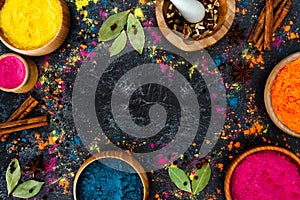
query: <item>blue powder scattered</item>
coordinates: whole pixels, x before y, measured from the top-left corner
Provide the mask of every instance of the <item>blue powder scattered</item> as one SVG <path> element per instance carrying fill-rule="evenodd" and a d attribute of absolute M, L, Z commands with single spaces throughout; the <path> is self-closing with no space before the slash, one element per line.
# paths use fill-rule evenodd
<path fill-rule="evenodd" d="M 134 169 L 126 163 L 117 159 L 106 158 L 108 159 L 101 159 L 101 161 L 98 160 L 86 167 L 79 178 L 76 190 L 77 190 L 77 199 L 82 200 L 139 200 L 143 199 L 143 187 L 142 182 L 138 174 L 134 173 Z"/>
<path fill-rule="evenodd" d="M 228 101 L 229 101 L 229 105 L 234 108 L 236 108 L 238 106 L 238 102 L 239 98 L 237 97 L 232 97 L 234 98 L 229 98 Z"/>
<path fill-rule="evenodd" d="M 226 57 L 226 55 L 222 54 L 217 54 L 214 59 L 216 66 L 220 66 L 223 62 Z"/>

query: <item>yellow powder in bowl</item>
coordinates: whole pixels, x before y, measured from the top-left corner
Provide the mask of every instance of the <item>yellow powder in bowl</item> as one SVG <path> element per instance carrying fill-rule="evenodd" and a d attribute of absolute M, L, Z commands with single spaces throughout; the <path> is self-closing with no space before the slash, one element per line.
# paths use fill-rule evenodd
<path fill-rule="evenodd" d="M 48 43 L 54 38 L 58 31 L 62 22 L 62 9 L 58 0 L 5 0 L 5 3 L 0 12 L 0 27 L 4 35 L 11 44 L 15 47 L 19 49 L 27 50 L 34 49 L 41 47 Z"/>
<path fill-rule="evenodd" d="M 300 134 L 300 73 L 298 73 L 300 68 L 300 57 L 284 66 L 277 75 L 273 83 L 272 88 L 271 96 L 272 106 L 275 113 L 277 117 L 281 122 L 283 124 L 293 131 Z"/>

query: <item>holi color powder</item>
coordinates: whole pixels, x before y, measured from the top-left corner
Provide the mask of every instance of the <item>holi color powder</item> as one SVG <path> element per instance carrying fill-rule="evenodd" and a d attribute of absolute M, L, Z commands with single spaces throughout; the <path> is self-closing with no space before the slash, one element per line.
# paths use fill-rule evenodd
<path fill-rule="evenodd" d="M 300 133 L 300 109 L 299 111 L 300 103 L 299 97 L 300 95 L 300 74 L 296 72 L 298 72 L 300 65 L 300 58 L 299 58 L 289 63 L 279 72 L 274 81 L 272 87 L 271 99 L 272 101 L 272 106 L 276 115 L 281 122 L 286 126 L 295 132 Z"/>
<path fill-rule="evenodd" d="M 252 154 L 246 157 L 237 167 L 233 173 L 231 180 L 231 193 L 233 200 L 285 200 L 300 200 L 300 179 L 299 170 L 297 166 L 286 156 L 278 152 L 274 151 L 267 151 L 267 150 Z"/>
<path fill-rule="evenodd" d="M 7 56 L 0 60 L 0 87 L 2 87 L 6 89 L 11 89 L 16 88 L 22 84 L 26 76 L 26 69 L 24 63 L 16 57 L 14 56 Z"/>
<path fill-rule="evenodd" d="M 139 200 L 143 199 L 143 187 L 142 182 L 138 174 L 134 173 L 134 169 L 126 163 L 122 161 L 115 159 L 110 159 L 106 158 L 108 159 L 103 159 L 95 161 L 84 169 L 78 180 L 78 184 L 76 190 L 77 199 L 84 200 L 96 199 L 99 200 L 108 200 L 106 199 L 115 200 Z"/>
<path fill-rule="evenodd" d="M 60 4 L 58 0 L 6 0 L 3 7 L 0 11 L 0 28 L 4 35 L 14 47 L 21 49 L 33 49 L 41 47 L 50 42 L 55 36 L 59 30 L 62 22 L 62 10 Z"/>

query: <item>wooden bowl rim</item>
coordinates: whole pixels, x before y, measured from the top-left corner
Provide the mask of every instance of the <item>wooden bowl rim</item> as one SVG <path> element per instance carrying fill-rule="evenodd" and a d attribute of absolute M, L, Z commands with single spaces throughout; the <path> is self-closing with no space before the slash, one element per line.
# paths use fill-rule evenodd
<path fill-rule="evenodd" d="M 197 41 L 195 40 L 187 40 L 174 33 L 174 31 L 170 29 L 169 28 L 165 21 L 163 14 L 163 10 L 164 0 L 157 0 L 156 3 L 156 17 L 158 25 L 159 28 L 166 39 L 175 46 L 180 49 L 188 52 L 201 50 L 214 44 L 224 37 L 233 23 L 235 17 L 236 7 L 236 1 L 234 0 L 227 0 L 227 11 L 225 20 L 219 28 L 212 34 Z M 225 27 L 226 24 L 229 28 Z"/>
<path fill-rule="evenodd" d="M 149 195 L 149 186 L 147 174 L 141 164 L 132 156 L 126 153 L 117 151 L 104 151 L 93 155 L 86 160 L 81 166 L 77 172 L 74 180 L 73 189 L 73 194 L 74 200 L 77 200 L 76 193 L 76 191 L 77 183 L 81 174 L 88 165 L 97 160 L 99 160 L 105 158 L 113 158 L 121 160 L 125 162 L 131 166 L 138 174 L 142 182 L 143 186 L 143 200 L 147 200 Z"/>
<path fill-rule="evenodd" d="M 50 48 L 50 46 L 55 43 L 56 43 L 57 39 L 63 31 L 63 29 L 65 29 L 69 30 L 70 16 L 70 12 L 68 7 L 66 1 L 62 0 L 56 0 L 58 1 L 60 6 L 60 10 L 62 17 L 60 26 L 57 32 L 53 38 L 47 43 L 40 47 L 33 49 L 21 49 L 16 47 L 11 44 L 9 40 L 0 34 L 0 39 L 3 44 L 10 49 L 21 54 L 27 55 L 30 56 L 41 56 L 50 53 L 56 49 Z M 66 21 L 69 23 L 64 26 L 64 25 L 64 21 Z M 6 0 L 0 0 L 0 1 L 4 1 L 3 6 Z M 42 53 L 40 52 L 45 52 L 44 51 L 48 53 Z M 64 13 L 66 12 L 67 14 Z"/>
<path fill-rule="evenodd" d="M 300 138 L 300 133 L 298 133 L 290 129 L 280 121 L 275 113 L 273 108 L 272 105 L 271 95 L 272 87 L 274 81 L 277 76 L 278 73 L 289 63 L 297 59 L 298 58 L 300 58 L 300 52 L 296 52 L 288 56 L 283 59 L 274 67 L 269 76 L 266 83 L 264 91 L 264 101 L 266 109 L 271 119 L 276 126 L 286 133 L 290 135 L 295 137 Z"/>
<path fill-rule="evenodd" d="M 0 90 L 2 90 L 8 92 L 12 92 L 16 91 L 20 89 L 27 83 L 29 76 L 29 65 L 27 61 L 21 56 L 17 54 L 13 53 L 5 53 L 0 56 L 0 60 L 6 57 L 11 56 L 18 58 L 24 65 L 25 67 L 26 72 L 25 77 L 23 81 L 18 87 L 10 89 L 5 88 L 0 86 Z"/>
<path fill-rule="evenodd" d="M 230 165 L 227 171 L 224 182 L 224 189 L 226 200 L 232 200 L 230 189 L 231 179 L 233 173 L 238 165 L 248 156 L 255 153 L 262 151 L 275 151 L 280 153 L 290 158 L 295 165 L 300 169 L 300 158 L 299 158 L 293 153 L 292 152 L 281 147 L 275 146 L 258 146 L 260 147 L 255 147 L 246 151 L 235 158 Z"/>

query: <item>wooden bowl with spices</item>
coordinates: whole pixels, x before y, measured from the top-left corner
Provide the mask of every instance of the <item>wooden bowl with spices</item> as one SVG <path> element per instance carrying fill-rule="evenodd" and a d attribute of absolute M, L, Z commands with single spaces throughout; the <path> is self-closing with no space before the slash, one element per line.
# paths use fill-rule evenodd
<path fill-rule="evenodd" d="M 236 5 L 235 0 L 197 0 L 204 5 L 205 10 L 205 14 L 203 19 L 196 23 L 191 23 L 186 20 L 179 11 L 170 0 L 156 0 L 156 17 L 158 25 L 162 33 L 167 40 L 175 46 L 180 49 L 184 51 L 197 51 L 210 46 L 214 44 L 222 38 L 223 38 L 230 28 L 234 20 L 235 15 Z M 183 3 L 188 4 L 188 1 Z"/>
<path fill-rule="evenodd" d="M 300 183 L 300 177 L 299 173 L 300 167 L 300 159 L 293 153 L 283 148 L 275 146 L 260 146 L 248 150 L 234 159 L 228 169 L 225 177 L 224 186 L 226 200 L 238 200 L 277 199 L 300 199 L 300 193 L 299 189 Z"/>
<path fill-rule="evenodd" d="M 132 156 L 124 152 L 112 151 L 104 151 L 94 155 L 86 160 L 78 170 L 74 180 L 73 191 L 74 200 L 81 199 L 79 200 L 92 199 L 138 199 L 147 200 L 149 195 L 149 186 L 147 174 L 139 162 Z"/>
<path fill-rule="evenodd" d="M 277 127 L 286 133 L 292 136 L 300 138 L 300 109 L 299 111 L 300 103 L 300 74 L 296 72 L 300 69 L 300 51 L 285 58 L 276 65 L 270 74 L 268 78 L 265 86 L 264 95 L 264 100 L 267 111 L 271 119 Z"/>
<path fill-rule="evenodd" d="M 40 1 L 34 0 L 29 2 L 28 0 L 0 0 L 0 39 L 6 47 L 20 54 L 31 56 L 40 56 L 48 54 L 57 49 L 64 41 L 69 31 L 70 23 L 70 15 L 68 7 L 64 0 L 50 0 L 48 1 L 44 0 Z"/>

